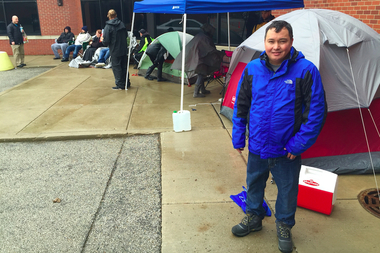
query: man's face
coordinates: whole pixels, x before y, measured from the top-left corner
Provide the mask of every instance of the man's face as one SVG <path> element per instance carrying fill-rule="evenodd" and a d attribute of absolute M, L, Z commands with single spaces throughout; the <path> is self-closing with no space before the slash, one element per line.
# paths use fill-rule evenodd
<path fill-rule="evenodd" d="M 96 35 L 96 37 L 100 38 L 101 37 L 101 33 L 97 32 Z"/>
<path fill-rule="evenodd" d="M 281 64 L 288 56 L 292 47 L 293 39 L 290 39 L 289 33 L 287 29 L 285 27 L 278 33 L 275 32 L 275 28 L 268 30 L 265 40 L 265 51 L 269 58 L 269 62 L 274 65 L 281 65 Z"/>
<path fill-rule="evenodd" d="M 86 31 L 82 29 L 81 31 L 82 33 L 86 33 Z"/>
<path fill-rule="evenodd" d="M 18 24 L 19 21 L 17 16 L 13 16 L 12 18 L 12 22 L 15 24 Z"/>
<path fill-rule="evenodd" d="M 64 29 L 64 32 L 67 33 L 69 32 L 68 29 Z"/>
<path fill-rule="evenodd" d="M 271 11 L 263 11 L 262 10 L 261 15 L 263 19 L 264 20 L 265 20 L 271 15 Z"/>

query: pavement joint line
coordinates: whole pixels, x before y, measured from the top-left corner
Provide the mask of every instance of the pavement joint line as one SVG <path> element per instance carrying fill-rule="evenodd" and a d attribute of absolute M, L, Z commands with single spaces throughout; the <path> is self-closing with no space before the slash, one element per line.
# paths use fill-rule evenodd
<path fill-rule="evenodd" d="M 193 202 L 176 202 L 174 203 L 175 202 L 162 203 L 162 206 L 180 205 L 185 205 L 202 204 L 214 204 L 235 203 L 232 200 L 230 201 L 213 201 L 197 202 L 199 201 Z"/>
<path fill-rule="evenodd" d="M 215 109 L 214 103 L 210 103 L 214 110 L 222 125 L 224 129 L 227 129 L 221 117 L 220 116 L 220 112 L 219 114 L 216 108 Z M 230 135 L 228 131 L 227 130 L 227 134 Z M 231 138 L 232 140 L 232 136 L 230 136 Z"/>
<path fill-rule="evenodd" d="M 128 121 L 126 127 L 125 131 L 126 130 L 128 130 L 129 126 L 132 116 L 134 106 L 136 101 L 137 95 L 137 94 L 139 91 L 139 87 L 137 87 L 137 92 L 136 90 L 135 95 L 130 111 L 130 118 L 129 116 Z"/>
<path fill-rule="evenodd" d="M 6 94 L 14 89 L 15 89 L 20 86 L 27 82 L 28 82 L 37 78 L 40 77 L 40 76 L 52 71 L 53 70 L 59 66 L 55 66 L 50 69 L 40 74 L 35 76 L 20 83 L 2 92 L 0 92 L 0 96 L 4 95 L 5 94 Z M 41 66 L 41 68 L 45 68 L 45 66 Z M 47 69 L 50 66 L 46 66 Z"/>
<path fill-rule="evenodd" d="M 218 103 L 216 102 L 209 102 L 207 103 L 198 103 L 190 105 L 188 106 L 191 107 L 196 107 L 198 105 L 207 105 L 215 103 Z"/>
<path fill-rule="evenodd" d="M 123 149 L 123 148 L 126 141 L 125 138 L 122 143 L 116 159 L 115 160 L 113 167 L 108 180 L 101 199 L 98 206 L 97 210 L 94 216 L 89 230 L 88 231 L 84 241 L 83 244 L 82 248 L 81 253 L 83 253 L 85 250 L 88 239 L 93 229 L 95 223 L 102 207 L 102 205 L 104 202 L 105 196 L 106 194 L 112 179 L 114 173 L 117 167 L 117 164 Z"/>
<path fill-rule="evenodd" d="M 27 127 L 31 124 L 42 115 L 50 109 L 64 98 L 79 86 L 90 78 L 92 76 L 88 76 L 86 79 L 81 82 L 71 90 L 68 92 L 58 100 L 50 106 L 35 118 L 26 125 L 18 132 L 15 134 L 17 135 L 21 132 Z"/>
<path fill-rule="evenodd" d="M 120 138 L 137 135 L 145 135 L 145 133 L 134 133 L 129 133 L 123 132 L 121 133 L 115 133 L 93 134 L 71 135 L 64 135 L 46 136 L 42 136 L 18 137 L 0 138 L 0 143 L 13 142 L 25 142 L 46 141 L 52 141 L 73 140 L 91 139 L 112 138 Z"/>

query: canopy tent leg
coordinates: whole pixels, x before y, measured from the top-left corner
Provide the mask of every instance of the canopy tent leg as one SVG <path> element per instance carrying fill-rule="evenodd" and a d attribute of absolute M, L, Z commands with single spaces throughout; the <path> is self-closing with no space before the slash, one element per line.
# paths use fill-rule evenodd
<path fill-rule="evenodd" d="M 180 110 L 182 113 L 183 109 L 183 105 L 184 87 L 184 83 L 185 65 L 185 55 L 186 37 L 186 24 L 187 16 L 186 12 L 183 16 L 183 29 L 182 48 L 182 57 L 181 76 L 181 99 Z"/>
<path fill-rule="evenodd" d="M 228 50 L 231 51 L 230 42 L 230 19 L 229 12 L 227 12 L 227 17 L 228 31 Z"/>
<path fill-rule="evenodd" d="M 380 197 L 378 184 L 377 182 L 376 175 L 373 163 L 372 155 L 371 154 L 371 150 L 369 144 L 367 133 L 363 117 L 360 104 L 357 88 L 353 72 L 351 61 L 348 48 L 346 48 L 348 59 L 352 77 L 353 83 L 355 88 L 355 92 L 357 100 L 359 110 L 362 124 L 366 142 L 369 156 L 372 169 L 376 186 L 378 196 L 380 202 Z M 376 125 L 375 123 L 376 131 L 377 129 Z"/>
<path fill-rule="evenodd" d="M 132 19 L 131 29 L 130 36 L 130 41 L 129 39 L 130 43 L 128 53 L 127 69 L 126 76 L 126 80 L 128 83 L 129 67 L 131 51 L 131 46 L 133 35 L 134 24 L 135 16 L 135 12 L 133 12 Z M 129 85 L 125 85 L 125 90 L 128 90 L 127 86 Z"/>

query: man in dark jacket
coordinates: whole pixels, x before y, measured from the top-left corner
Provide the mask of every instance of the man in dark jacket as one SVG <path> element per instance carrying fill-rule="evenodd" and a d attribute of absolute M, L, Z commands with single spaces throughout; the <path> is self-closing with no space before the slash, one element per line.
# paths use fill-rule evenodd
<path fill-rule="evenodd" d="M 64 28 L 64 32 L 62 33 L 61 34 L 54 44 L 51 45 L 51 48 L 55 56 L 53 59 L 55 60 L 60 59 L 60 56 L 58 52 L 58 49 L 61 49 L 63 55 L 65 53 L 66 49 L 68 46 L 69 41 L 73 41 L 75 40 L 75 36 L 74 35 L 71 31 L 71 29 L 68 25 Z"/>
<path fill-rule="evenodd" d="M 19 23 L 19 20 L 17 16 L 12 16 L 12 21 L 7 27 L 7 32 L 15 61 L 16 66 L 20 68 L 26 65 L 25 63 L 24 65 L 24 47 L 23 36 L 22 34 L 24 31 L 22 27 Z"/>
<path fill-rule="evenodd" d="M 166 58 L 170 57 L 170 55 L 166 49 L 167 48 L 163 47 L 160 43 L 153 43 L 147 47 L 146 53 L 149 57 L 153 64 L 148 68 L 146 73 L 145 78 L 149 80 L 153 80 L 154 78 L 150 76 L 150 75 L 157 66 L 158 71 L 157 72 L 157 80 L 158 82 L 165 81 L 165 80 L 162 76 L 162 72 L 163 64 Z"/>
<path fill-rule="evenodd" d="M 248 63 L 244 70 L 238 85 L 234 108 L 232 138 L 234 148 L 241 153 L 246 144 L 246 132 L 247 124 L 249 133 L 248 146 L 249 152 L 246 177 L 247 187 L 246 214 L 241 223 L 232 228 L 232 233 L 237 236 L 245 236 L 252 232 L 261 230 L 265 211 L 263 207 L 263 200 L 266 183 L 270 170 L 276 183 L 278 190 L 275 215 L 278 240 L 278 246 L 281 252 L 293 252 L 293 246 L 291 230 L 295 223 L 295 215 L 297 204 L 299 173 L 301 168 L 301 154 L 314 144 L 323 126 L 327 113 L 327 107 L 324 90 L 319 72 L 314 64 L 305 59 L 304 55 L 293 47 L 293 33 L 291 25 L 285 21 L 274 21 L 267 27 L 264 40 L 265 50 L 260 57 Z"/>
<path fill-rule="evenodd" d="M 205 94 L 209 94 L 211 91 L 206 90 L 204 84 L 204 80 L 206 76 L 211 74 L 217 70 L 220 69 L 221 65 L 222 58 L 224 54 L 223 52 L 217 50 L 214 44 L 213 39 L 213 35 L 215 32 L 215 28 L 211 25 L 206 23 L 202 25 L 201 30 L 197 35 L 195 35 L 189 43 L 187 43 L 185 51 L 185 69 L 186 73 L 194 73 L 198 75 L 194 90 L 193 97 L 196 98 L 205 97 Z M 171 68 L 181 70 L 182 56 L 182 52 L 180 52 L 176 58 Z"/>
<path fill-rule="evenodd" d="M 115 78 L 115 82 L 116 86 L 111 88 L 117 90 L 123 90 L 127 87 L 128 89 L 130 86 L 129 74 L 128 77 L 128 83 L 126 85 L 127 52 L 127 31 L 125 26 L 123 22 L 117 18 L 117 14 L 115 10 L 112 9 L 108 11 L 107 17 L 110 19 L 106 23 L 104 30 L 103 37 L 103 45 L 109 47 L 113 73 Z"/>

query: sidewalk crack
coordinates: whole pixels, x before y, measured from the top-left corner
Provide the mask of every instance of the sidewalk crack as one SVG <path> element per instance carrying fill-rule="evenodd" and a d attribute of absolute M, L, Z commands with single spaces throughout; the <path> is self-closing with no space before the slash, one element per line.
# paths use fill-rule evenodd
<path fill-rule="evenodd" d="M 25 129 L 39 118 L 46 112 L 59 102 L 68 95 L 79 86 L 91 77 L 92 76 L 88 76 L 86 79 L 81 82 L 71 90 L 50 106 L 40 114 L 34 119 L 31 121 L 26 125 L 19 131 L 15 134 L 17 135 Z"/>
<path fill-rule="evenodd" d="M 101 210 L 102 206 L 102 205 L 104 202 L 106 194 L 111 183 L 112 178 L 117 167 L 117 164 L 123 149 L 126 139 L 124 139 L 122 143 L 116 159 L 115 161 L 108 180 L 101 199 L 96 212 L 91 223 L 90 229 L 88 231 L 84 240 L 81 252 L 82 253 L 85 251 L 86 245 L 90 235 L 93 229 L 95 223 Z"/>

